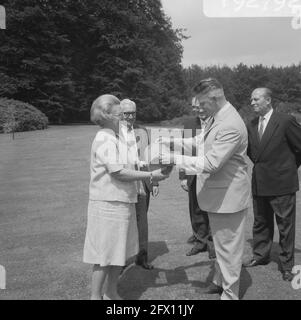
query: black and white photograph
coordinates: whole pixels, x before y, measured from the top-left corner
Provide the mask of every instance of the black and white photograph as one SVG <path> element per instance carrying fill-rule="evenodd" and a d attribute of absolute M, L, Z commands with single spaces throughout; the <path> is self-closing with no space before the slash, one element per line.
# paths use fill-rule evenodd
<path fill-rule="evenodd" d="M 167 315 L 185 317 L 200 314 L 202 301 L 210 300 L 301 300 L 301 77 L 301 0 L 0 0 L 0 300 L 95 300 L 107 316 L 128 316 Z M 152 303 L 147 309 L 144 301 Z M 133 307 L 125 307 L 138 300 Z"/>

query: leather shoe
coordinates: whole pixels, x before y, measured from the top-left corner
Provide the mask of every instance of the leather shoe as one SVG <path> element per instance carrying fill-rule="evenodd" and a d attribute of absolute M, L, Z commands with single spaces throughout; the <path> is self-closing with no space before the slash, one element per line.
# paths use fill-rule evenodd
<path fill-rule="evenodd" d="M 205 294 L 217 294 L 221 295 L 223 292 L 223 288 L 220 286 L 218 286 L 213 283 L 207 288 L 207 291 L 206 289 Z"/>
<path fill-rule="evenodd" d="M 147 253 L 145 250 L 141 250 L 138 254 L 135 261 L 136 265 L 140 266 L 145 269 L 148 270 L 150 270 L 154 268 L 154 266 L 148 263 L 147 260 L 148 260 Z"/>
<path fill-rule="evenodd" d="M 196 243 L 189 252 L 186 253 L 186 256 L 192 256 L 197 254 L 201 252 L 205 252 L 207 249 L 206 250 L 206 245 L 200 244 L 201 243 Z"/>
<path fill-rule="evenodd" d="M 153 265 L 148 263 L 147 261 L 139 262 L 136 261 L 136 265 L 138 265 L 147 270 L 150 270 L 154 268 L 154 267 Z"/>
<path fill-rule="evenodd" d="M 189 237 L 187 241 L 187 243 L 192 244 L 196 242 L 197 240 L 197 238 L 193 235 Z"/>
<path fill-rule="evenodd" d="M 270 261 L 268 260 L 257 260 L 253 258 L 252 259 L 248 261 L 243 263 L 243 267 L 247 267 L 246 268 L 250 267 L 254 267 L 260 265 L 265 265 L 269 264 Z"/>
<path fill-rule="evenodd" d="M 294 279 L 295 275 L 296 274 L 294 274 L 290 271 L 285 271 L 282 273 L 282 277 L 284 281 L 288 281 L 290 282 Z"/>

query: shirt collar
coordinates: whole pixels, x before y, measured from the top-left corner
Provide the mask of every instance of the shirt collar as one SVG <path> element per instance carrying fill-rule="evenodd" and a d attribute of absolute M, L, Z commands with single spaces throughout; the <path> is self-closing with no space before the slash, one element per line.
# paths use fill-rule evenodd
<path fill-rule="evenodd" d="M 263 116 L 259 117 L 262 119 L 260 120 L 265 120 L 263 121 L 268 122 L 273 112 L 273 108 L 270 108 L 272 109 L 268 111 L 270 112 L 268 112 Z"/>
<path fill-rule="evenodd" d="M 199 118 L 200 122 L 202 127 L 205 126 L 211 121 L 212 117 L 210 117 L 206 118 L 205 120 L 203 120 Z"/>

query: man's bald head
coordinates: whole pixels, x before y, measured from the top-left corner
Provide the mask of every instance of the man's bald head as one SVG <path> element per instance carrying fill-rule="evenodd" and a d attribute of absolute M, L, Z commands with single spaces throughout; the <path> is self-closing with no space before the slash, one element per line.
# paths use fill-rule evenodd
<path fill-rule="evenodd" d="M 262 95 L 266 98 L 268 98 L 272 99 L 272 90 L 268 88 L 264 87 L 259 87 L 261 88 L 256 88 L 253 92 L 257 91 L 258 93 Z"/>

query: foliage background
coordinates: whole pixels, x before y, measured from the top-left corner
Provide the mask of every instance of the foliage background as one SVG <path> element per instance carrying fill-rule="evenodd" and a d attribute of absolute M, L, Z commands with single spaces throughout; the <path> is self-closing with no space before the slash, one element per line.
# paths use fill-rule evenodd
<path fill-rule="evenodd" d="M 46 129 L 48 125 L 48 119 L 42 112 L 31 105 L 26 103 L 11 99 L 0 98 L 0 133 L 20 132 L 25 131 L 30 131 L 37 130 Z"/>
<path fill-rule="evenodd" d="M 0 97 L 12 98 L 32 104 L 47 115 L 51 123 L 84 122 L 89 120 L 89 111 L 92 101 L 101 94 L 106 93 L 116 94 L 120 99 L 129 98 L 134 100 L 138 107 L 138 121 L 152 122 L 177 118 L 190 112 L 190 95 L 192 86 L 202 78 L 210 76 L 216 77 L 224 84 L 227 97 L 247 121 L 252 115 L 249 106 L 249 96 L 254 87 L 267 86 L 275 91 L 275 103 L 280 110 L 298 115 L 301 111 L 301 64 L 287 67 L 266 67 L 261 65 L 249 66 L 242 64 L 235 67 L 219 66 L 204 67 L 195 65 L 185 69 L 181 65 L 183 49 L 181 42 L 187 37 L 184 30 L 173 30 L 170 19 L 164 14 L 160 0 L 2 0 L 0 4 L 5 6 L 7 14 L 7 30 L 0 30 Z"/>
<path fill-rule="evenodd" d="M 170 20 L 164 15 L 160 0 L 59 0 L 8 0 L 2 2 L 7 12 L 7 29 L 0 32 L 0 95 L 21 100 L 32 104 L 44 112 L 52 122 L 68 122 L 88 120 L 91 103 L 99 94 L 112 93 L 121 98 L 129 97 L 137 102 L 139 109 L 138 117 L 146 122 L 174 116 L 183 112 L 186 98 L 186 86 L 181 66 L 182 48 L 181 44 L 182 34 L 180 30 L 172 30 Z"/>

